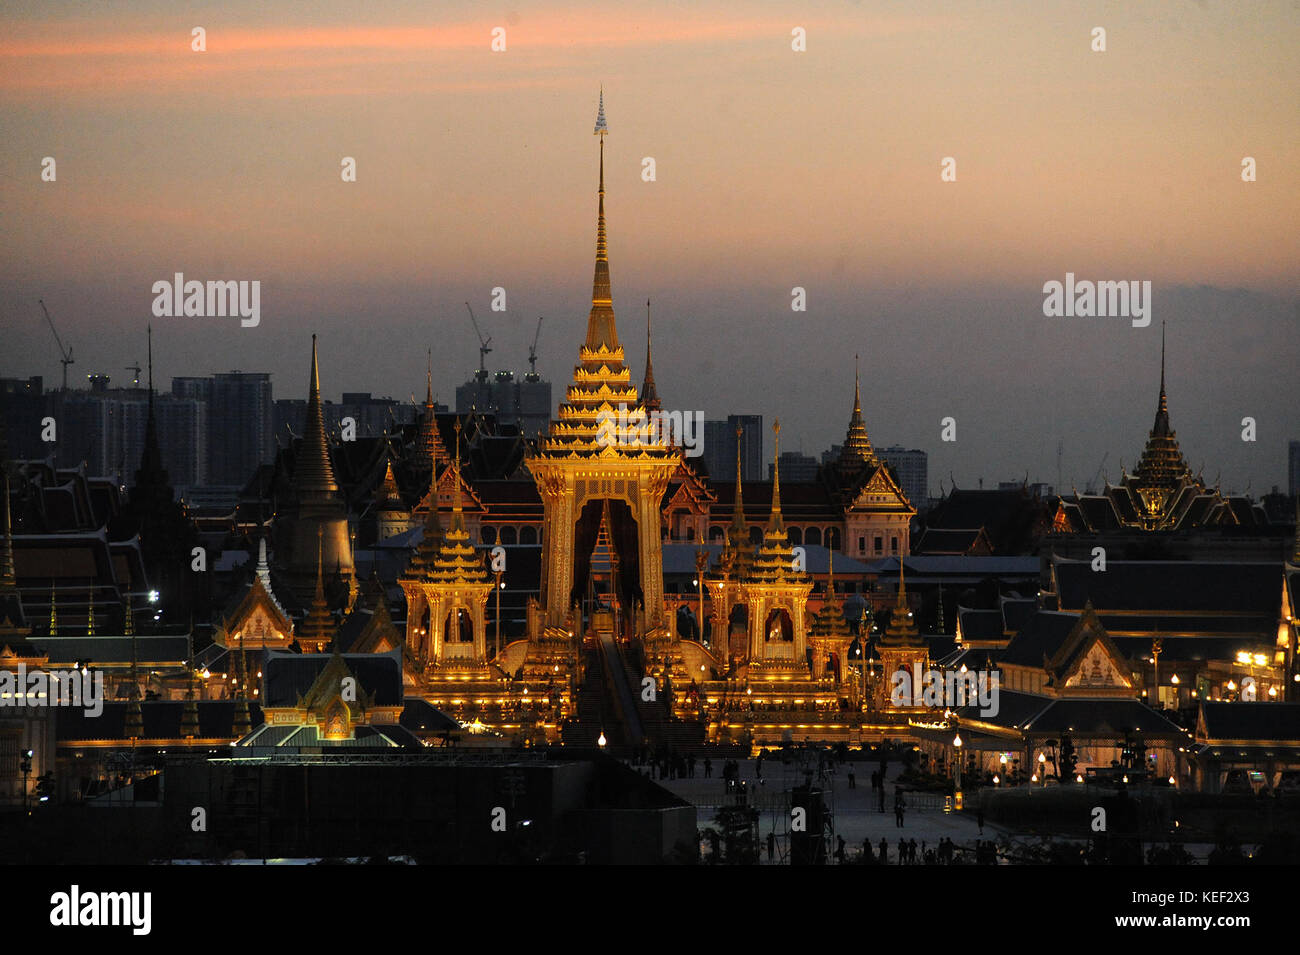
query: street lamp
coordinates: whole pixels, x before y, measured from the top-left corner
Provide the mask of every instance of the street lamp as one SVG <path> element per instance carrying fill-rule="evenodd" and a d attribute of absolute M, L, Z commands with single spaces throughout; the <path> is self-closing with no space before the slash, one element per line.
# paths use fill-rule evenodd
<path fill-rule="evenodd" d="M 1044 753 L 1040 752 L 1038 756 L 1039 770 L 1037 775 L 1041 778 L 1044 788 L 1046 785 L 1046 774 L 1045 769 L 1046 757 Z"/>
<path fill-rule="evenodd" d="M 21 758 L 21 767 L 24 779 L 23 790 L 23 808 L 25 813 L 28 807 L 28 779 L 32 766 L 34 751 L 29 749 L 23 751 Z"/>
<path fill-rule="evenodd" d="M 954 805 L 959 811 L 962 807 L 962 750 L 963 742 L 958 732 L 953 738 L 955 771 L 954 782 Z"/>

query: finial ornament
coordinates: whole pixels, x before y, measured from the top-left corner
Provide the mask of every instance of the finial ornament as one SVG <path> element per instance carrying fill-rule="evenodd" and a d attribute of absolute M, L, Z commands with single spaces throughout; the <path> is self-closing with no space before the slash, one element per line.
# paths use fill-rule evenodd
<path fill-rule="evenodd" d="M 600 90 L 598 112 L 594 133 L 603 137 L 609 131 L 606 119 L 603 102 L 603 85 Z"/>

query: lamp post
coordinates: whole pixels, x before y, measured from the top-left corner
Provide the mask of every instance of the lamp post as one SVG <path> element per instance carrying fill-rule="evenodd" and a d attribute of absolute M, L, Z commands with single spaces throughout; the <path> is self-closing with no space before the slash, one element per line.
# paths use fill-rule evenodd
<path fill-rule="evenodd" d="M 698 602 L 698 622 L 699 638 L 701 643 L 705 643 L 704 602 L 703 594 L 705 573 L 708 565 L 708 552 L 701 547 L 695 554 L 696 579 Z"/>
<path fill-rule="evenodd" d="M 29 749 L 23 751 L 21 758 L 21 767 L 23 775 L 23 808 L 25 814 L 28 808 L 28 779 L 32 766 L 34 751 Z"/>
<path fill-rule="evenodd" d="M 1044 788 L 1046 787 L 1046 776 L 1045 769 L 1046 757 L 1044 753 L 1040 751 L 1038 758 L 1038 762 L 1039 766 L 1038 773 L 1039 778 Z"/>
<path fill-rule="evenodd" d="M 1005 753 L 999 755 L 1000 772 L 1000 776 L 1006 777 L 1007 769 L 1007 758 Z"/>
<path fill-rule="evenodd" d="M 504 587 L 502 580 L 503 571 L 499 570 L 496 573 L 496 591 L 495 596 L 496 600 L 495 613 L 495 649 L 494 658 L 499 657 L 501 649 L 500 634 L 501 615 L 500 600 L 501 592 Z"/>
<path fill-rule="evenodd" d="M 955 809 L 962 810 L 962 750 L 963 742 L 958 732 L 953 738 L 954 756 L 954 777 Z"/>

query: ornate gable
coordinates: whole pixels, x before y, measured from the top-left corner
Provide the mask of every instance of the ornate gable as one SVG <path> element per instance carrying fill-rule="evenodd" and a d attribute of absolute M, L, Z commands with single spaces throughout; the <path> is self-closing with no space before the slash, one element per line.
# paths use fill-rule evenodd
<path fill-rule="evenodd" d="M 1096 691 L 1131 694 L 1135 689 L 1127 660 L 1111 639 L 1101 624 L 1090 602 L 1088 602 L 1079 620 L 1051 659 L 1045 661 L 1045 667 L 1053 684 L 1060 688 L 1083 694 Z"/>
<path fill-rule="evenodd" d="M 877 511 L 887 509 L 902 509 L 911 512 L 915 510 L 886 467 L 882 465 L 875 468 L 871 475 L 852 496 L 849 511 Z"/>

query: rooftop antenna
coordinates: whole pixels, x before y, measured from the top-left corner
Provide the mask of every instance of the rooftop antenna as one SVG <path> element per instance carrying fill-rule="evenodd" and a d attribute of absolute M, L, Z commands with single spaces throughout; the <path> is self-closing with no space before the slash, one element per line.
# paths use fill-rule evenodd
<path fill-rule="evenodd" d="M 75 363 L 72 350 L 64 346 L 52 321 L 47 309 L 44 305 L 43 299 L 37 299 L 56 340 L 62 356 L 60 360 L 63 367 L 62 386 L 65 392 L 68 387 L 68 365 Z"/>

